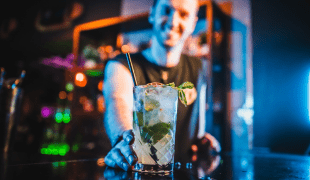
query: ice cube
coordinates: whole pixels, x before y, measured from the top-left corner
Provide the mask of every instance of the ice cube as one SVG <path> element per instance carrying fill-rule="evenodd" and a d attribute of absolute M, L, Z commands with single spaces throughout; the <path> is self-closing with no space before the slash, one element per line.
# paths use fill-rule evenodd
<path fill-rule="evenodd" d="M 139 130 L 134 132 L 135 134 L 135 138 L 134 149 L 136 153 L 138 158 L 138 162 L 140 163 L 147 164 L 155 164 L 155 162 L 151 156 L 150 157 L 151 153 L 149 144 L 143 142 L 141 138 L 141 136 Z"/>
<path fill-rule="evenodd" d="M 147 112 L 148 111 L 145 111 L 144 116 L 145 117 L 143 117 L 146 122 L 147 120 L 146 124 L 149 126 L 151 126 L 160 122 L 159 115 L 160 111 L 158 108 Z"/>

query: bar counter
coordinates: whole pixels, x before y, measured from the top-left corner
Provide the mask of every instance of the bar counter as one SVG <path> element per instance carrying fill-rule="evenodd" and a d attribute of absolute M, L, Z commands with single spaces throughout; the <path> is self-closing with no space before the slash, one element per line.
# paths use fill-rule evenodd
<path fill-rule="evenodd" d="M 90 180 L 131 179 L 165 179 L 184 180 L 188 179 L 192 180 L 199 179 L 218 180 L 222 179 L 229 180 L 278 180 L 282 179 L 297 180 L 303 179 L 310 180 L 310 156 L 286 154 L 264 153 L 242 152 L 237 154 L 225 153 L 218 155 L 207 154 L 195 156 L 191 156 L 187 162 L 175 162 L 174 173 L 167 175 L 143 174 L 131 171 L 127 172 L 120 169 L 109 168 L 104 164 L 103 157 L 85 158 L 81 156 L 64 159 L 52 158 L 48 160 L 28 163 L 5 163 L 2 160 L 1 178 L 9 180 L 24 179 L 36 179 L 47 180 L 52 179 L 63 180 L 92 179 Z M 32 159 L 39 159 L 36 156 Z"/>

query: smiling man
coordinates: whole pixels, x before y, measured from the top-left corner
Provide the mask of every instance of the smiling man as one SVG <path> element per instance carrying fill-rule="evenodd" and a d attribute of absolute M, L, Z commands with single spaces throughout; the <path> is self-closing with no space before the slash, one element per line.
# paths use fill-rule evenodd
<path fill-rule="evenodd" d="M 186 107 L 180 104 L 178 108 L 177 121 L 175 151 L 175 161 L 180 161 L 185 153 L 189 152 L 192 144 L 199 138 L 206 137 L 210 142 L 210 147 L 216 151 L 220 151 L 220 145 L 214 137 L 204 131 L 204 127 L 199 127 L 198 118 L 198 112 L 199 104 L 196 98 L 199 94 L 201 88 L 205 78 L 202 73 L 202 64 L 201 60 L 181 54 L 185 41 L 191 34 L 194 30 L 197 20 L 198 0 L 155 0 L 153 5 L 150 10 L 149 22 L 153 25 L 153 33 L 150 48 L 146 49 L 139 53 L 132 54 L 131 57 L 138 84 L 141 85 L 153 82 L 169 83 L 173 82 L 177 85 L 187 81 L 192 82 L 197 87 L 198 93 L 196 89 L 185 92 L 188 100 L 192 103 Z M 106 102 L 106 111 L 104 120 L 104 124 L 112 145 L 112 148 L 105 158 L 105 163 L 109 166 L 127 170 L 138 160 L 132 146 L 134 135 L 132 132 L 133 95 L 133 81 L 127 63 L 126 58 L 122 55 L 108 62 L 105 68 L 104 87 L 104 94 Z M 197 135 L 203 130 L 204 135 Z"/>

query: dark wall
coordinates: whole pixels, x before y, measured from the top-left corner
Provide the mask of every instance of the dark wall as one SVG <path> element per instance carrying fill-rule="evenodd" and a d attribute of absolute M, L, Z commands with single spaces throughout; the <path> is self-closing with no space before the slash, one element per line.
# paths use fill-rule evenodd
<path fill-rule="evenodd" d="M 254 54 L 253 59 L 254 97 L 254 147 L 268 147 L 273 151 L 291 153 L 304 153 L 310 143 L 310 122 L 307 91 L 309 86 L 310 70 L 310 6 L 309 1 L 305 1 L 299 0 L 295 1 L 279 0 L 253 0 L 252 5 L 253 45 Z"/>
<path fill-rule="evenodd" d="M 17 21 L 17 28 L 12 32 L 8 38 L 0 38 L 1 55 L 0 66 L 10 68 L 13 72 L 15 67 L 22 69 L 21 68 L 39 59 L 54 56 L 63 56 L 63 57 L 72 52 L 72 35 L 74 26 L 87 22 L 120 15 L 121 0 L 113 0 L 115 1 L 107 0 L 32 0 L 26 1 L 10 0 L 12 1 L 0 4 L 0 14 L 1 12 L 0 20 L 1 24 L 11 18 L 15 18 Z M 72 22 L 71 28 L 50 32 L 40 32 L 35 27 L 35 20 L 38 14 L 39 10 L 49 7 L 57 8 L 73 2 L 78 2 L 82 4 L 84 9 L 83 14 Z"/>

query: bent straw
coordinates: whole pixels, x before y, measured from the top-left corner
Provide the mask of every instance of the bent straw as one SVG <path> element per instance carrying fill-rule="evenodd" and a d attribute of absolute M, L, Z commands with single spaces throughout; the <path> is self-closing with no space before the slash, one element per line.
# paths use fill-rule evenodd
<path fill-rule="evenodd" d="M 127 52 L 126 55 L 129 67 L 133 80 L 134 84 L 134 86 L 137 86 L 137 83 L 134 71 L 132 63 L 130 56 L 129 52 L 128 54 Z"/>

